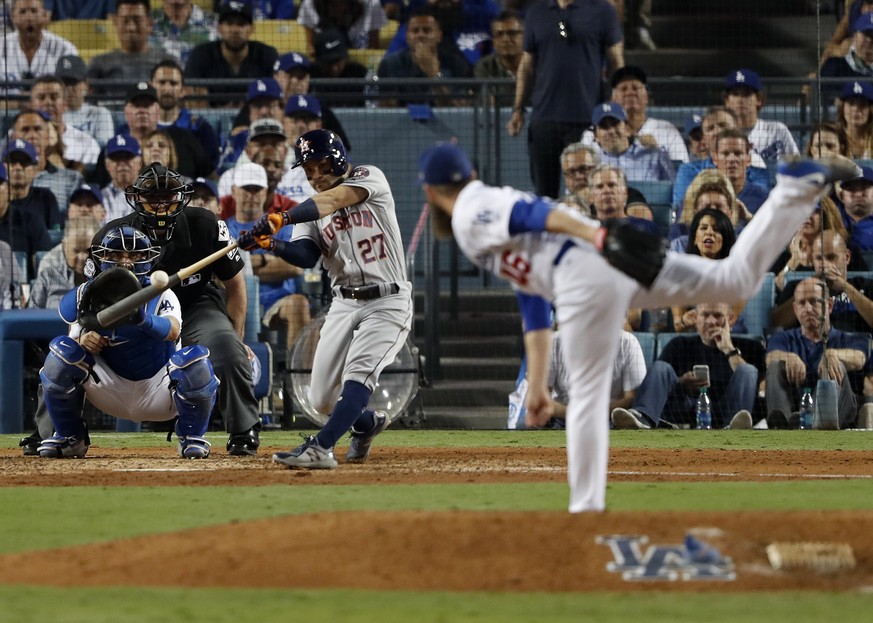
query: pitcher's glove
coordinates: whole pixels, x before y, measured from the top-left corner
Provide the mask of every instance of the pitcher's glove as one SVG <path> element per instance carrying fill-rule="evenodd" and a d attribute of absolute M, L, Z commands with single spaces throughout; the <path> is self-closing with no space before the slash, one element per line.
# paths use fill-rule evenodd
<path fill-rule="evenodd" d="M 272 213 L 264 214 L 252 225 L 251 234 L 255 237 L 273 235 L 290 222 L 286 220 L 287 211 L 278 213 Z"/>
<path fill-rule="evenodd" d="M 647 288 L 651 287 L 663 267 L 669 246 L 668 242 L 665 238 L 638 229 L 629 223 L 617 220 L 605 221 L 596 234 L 595 245 L 609 264 L 637 281 Z"/>
<path fill-rule="evenodd" d="M 140 309 L 133 310 L 130 314 L 107 326 L 102 326 L 97 319 L 98 313 L 141 289 L 140 281 L 132 271 L 116 266 L 100 273 L 85 286 L 78 306 L 78 321 L 85 329 L 92 330 L 109 329 L 139 320 L 140 316 Z"/>

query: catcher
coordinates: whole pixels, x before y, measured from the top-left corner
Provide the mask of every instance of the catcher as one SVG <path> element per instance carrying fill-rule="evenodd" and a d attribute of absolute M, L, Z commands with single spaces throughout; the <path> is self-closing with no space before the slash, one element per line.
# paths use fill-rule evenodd
<path fill-rule="evenodd" d="M 184 458 L 207 458 L 211 445 L 204 437 L 219 384 L 210 362 L 208 348 L 198 345 L 177 349 L 181 328 L 181 312 L 177 296 L 169 288 L 126 318 L 105 329 L 97 321 L 97 313 L 149 284 L 148 274 L 160 252 L 145 234 L 131 227 L 123 226 L 108 230 L 99 244 L 93 247 L 84 269 L 89 281 L 66 294 L 59 305 L 59 313 L 70 326 L 69 334 L 52 340 L 49 345 L 49 353 L 40 374 L 46 406 L 56 433 L 38 446 L 38 454 L 44 458 L 82 458 L 91 444 L 82 414 L 85 398 L 110 416 L 136 421 L 167 421 L 178 417 L 175 425 L 179 455 Z"/>

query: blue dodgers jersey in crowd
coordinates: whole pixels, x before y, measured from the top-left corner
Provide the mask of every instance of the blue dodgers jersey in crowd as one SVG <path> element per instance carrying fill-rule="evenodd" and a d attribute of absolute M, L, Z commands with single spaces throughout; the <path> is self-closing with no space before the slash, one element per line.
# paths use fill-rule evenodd
<path fill-rule="evenodd" d="M 177 349 L 176 343 L 151 337 L 134 325 L 126 324 L 113 329 L 99 330 L 100 334 L 108 337 L 111 343 L 98 354 L 108 367 L 125 379 L 136 381 L 150 378 L 166 366 L 170 357 Z M 59 312 L 63 320 L 71 326 L 71 337 L 77 336 L 82 326 L 77 323 L 78 305 L 87 282 L 66 293 L 59 304 Z M 173 310 L 173 305 L 178 311 L 178 299 L 168 289 L 160 296 L 149 301 L 145 307 L 147 314 L 162 315 Z"/>

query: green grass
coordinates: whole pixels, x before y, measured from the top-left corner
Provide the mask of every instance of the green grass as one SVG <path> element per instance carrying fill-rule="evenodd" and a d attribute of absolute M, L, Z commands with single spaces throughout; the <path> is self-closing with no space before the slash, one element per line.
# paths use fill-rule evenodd
<path fill-rule="evenodd" d="M 28 623 L 32 621 L 139 623 L 184 621 L 239 622 L 301 619 L 349 622 L 570 622 L 683 621 L 793 623 L 799 621 L 864 620 L 873 607 L 873 594 L 755 593 L 732 595 L 701 592 L 690 594 L 672 592 L 556 594 L 437 593 L 335 590 L 102 588 L 98 589 L 0 586 L 0 623 Z M 311 485 L 292 480 L 287 485 L 215 487 L 0 487 L 0 553 L 36 550 L 306 512 L 365 509 L 460 509 L 477 511 L 526 510 L 566 511 L 566 483 L 414 485 Z M 873 479 L 757 482 L 609 482 L 607 504 L 615 511 L 860 509 L 873 510 Z M 731 450 L 803 449 L 818 450 L 868 450 L 872 439 L 860 432 L 740 431 L 617 431 L 611 436 L 613 448 L 720 448 Z M 390 430 L 378 440 L 383 447 L 564 447 L 564 433 L 559 431 L 418 431 Z M 120 434 L 95 432 L 93 444 L 104 447 L 164 447 L 168 445 L 161 433 Z M 300 440 L 296 432 L 268 432 L 263 435 L 266 445 L 293 446 Z M 15 448 L 20 435 L 0 435 L 0 447 Z M 338 537 L 336 557 L 349 539 Z M 253 547 L 270 548 L 253 538 Z"/>

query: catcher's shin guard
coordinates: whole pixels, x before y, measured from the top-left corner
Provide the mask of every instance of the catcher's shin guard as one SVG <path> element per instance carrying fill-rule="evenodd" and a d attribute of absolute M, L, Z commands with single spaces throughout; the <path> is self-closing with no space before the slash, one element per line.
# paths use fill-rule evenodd
<path fill-rule="evenodd" d="M 209 357 L 209 350 L 201 345 L 186 346 L 172 355 L 168 366 L 173 397 L 179 416 L 176 432 L 181 437 L 204 435 L 208 427 L 209 417 L 215 402 L 220 382 L 215 375 Z"/>
<path fill-rule="evenodd" d="M 53 339 L 49 345 L 49 353 L 39 374 L 44 392 L 44 400 L 55 430 L 58 435 L 65 437 L 81 437 L 85 432 L 82 416 L 85 393 L 83 385 L 89 374 L 94 361 L 93 356 L 70 337 L 62 336 Z"/>

